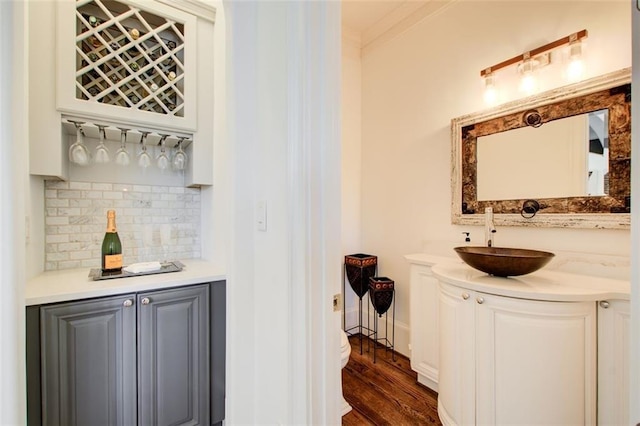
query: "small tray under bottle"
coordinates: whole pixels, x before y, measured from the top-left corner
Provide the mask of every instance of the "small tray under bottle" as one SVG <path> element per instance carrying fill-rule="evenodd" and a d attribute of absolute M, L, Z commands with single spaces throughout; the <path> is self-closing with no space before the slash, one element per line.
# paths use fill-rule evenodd
<path fill-rule="evenodd" d="M 179 261 L 175 261 L 165 262 L 161 263 L 161 268 L 157 270 L 135 273 L 127 272 L 123 270 L 116 273 L 105 273 L 99 268 L 90 269 L 89 278 L 95 281 L 102 280 L 133 277 L 174 272 L 178 272 L 182 271 L 185 265 Z"/>

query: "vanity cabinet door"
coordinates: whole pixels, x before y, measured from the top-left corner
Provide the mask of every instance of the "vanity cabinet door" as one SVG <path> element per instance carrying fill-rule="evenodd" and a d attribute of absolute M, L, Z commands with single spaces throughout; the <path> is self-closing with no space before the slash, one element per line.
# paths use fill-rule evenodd
<path fill-rule="evenodd" d="M 630 301 L 618 300 L 599 301 L 598 308 L 598 425 L 624 425 L 629 424 L 629 374 L 630 362 L 629 356 L 630 350 Z"/>
<path fill-rule="evenodd" d="M 123 295 L 115 297 L 53 305 L 40 308 L 42 380 L 41 394 L 42 400 L 42 425 L 135 425 L 137 409 L 136 394 L 136 341 L 135 326 L 136 322 L 135 295 Z M 29 418 L 29 424 L 35 424 L 37 420 Z"/>
<path fill-rule="evenodd" d="M 475 335 L 474 324 L 475 308 L 474 303 L 475 293 L 467 290 L 446 284 L 440 282 L 439 311 L 439 321 L 440 327 L 439 344 L 440 354 L 438 413 L 444 425 L 466 425 L 475 423 Z"/>
<path fill-rule="evenodd" d="M 596 318 L 595 305 L 591 302 L 572 303 L 525 300 L 477 293 L 473 302 L 476 307 L 476 420 L 478 424 L 595 424 L 596 408 Z"/>
<path fill-rule="evenodd" d="M 196 286 L 140 293 L 138 297 L 139 418 L 139 425 L 209 424 L 210 412 L 210 360 L 209 297 L 210 285 Z"/>
<path fill-rule="evenodd" d="M 439 329 L 438 310 L 439 288 L 437 279 L 432 275 L 430 266 L 420 265 L 411 265 L 410 291 L 411 295 L 410 302 L 410 319 L 412 326 L 410 330 L 411 336 L 411 368 L 418 373 L 418 382 L 438 392 L 439 350 Z"/>

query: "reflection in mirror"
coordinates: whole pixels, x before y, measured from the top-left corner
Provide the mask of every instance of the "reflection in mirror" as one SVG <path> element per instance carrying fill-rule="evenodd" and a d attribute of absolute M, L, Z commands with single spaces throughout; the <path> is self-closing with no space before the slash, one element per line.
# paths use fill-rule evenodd
<path fill-rule="evenodd" d="M 600 196 L 608 193 L 608 109 L 604 109 L 548 122 L 539 127 L 523 127 L 504 132 L 491 134 L 477 138 L 477 197 L 478 201 L 535 198 L 552 198 L 572 196 Z"/>
<path fill-rule="evenodd" d="M 500 225 L 628 229 L 630 225 L 631 113 L 631 68 L 621 70 L 502 105 L 498 107 L 452 119 L 452 224 L 483 225 L 485 207 L 493 207 L 496 223 Z M 540 204 L 540 210 L 535 216 L 527 219 L 520 215 L 524 201 L 534 199 Z"/>
<path fill-rule="evenodd" d="M 588 121 L 589 137 L 587 186 L 587 191 L 585 195 L 594 196 L 600 196 L 609 194 L 609 166 L 608 123 L 608 109 L 601 110 L 589 113 Z"/>

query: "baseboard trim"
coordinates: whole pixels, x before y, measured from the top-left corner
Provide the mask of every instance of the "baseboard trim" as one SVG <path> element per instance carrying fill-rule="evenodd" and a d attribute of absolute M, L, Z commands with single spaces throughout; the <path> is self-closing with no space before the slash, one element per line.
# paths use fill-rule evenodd
<path fill-rule="evenodd" d="M 438 390 L 438 383 L 418 372 L 417 377 L 417 382 L 436 392 L 437 394 Z"/>

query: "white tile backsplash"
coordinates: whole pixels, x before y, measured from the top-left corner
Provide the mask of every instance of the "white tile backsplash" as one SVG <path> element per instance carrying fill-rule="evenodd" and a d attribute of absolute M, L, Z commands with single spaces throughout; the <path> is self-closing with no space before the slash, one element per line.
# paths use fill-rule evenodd
<path fill-rule="evenodd" d="M 180 260 L 200 257 L 200 189 L 193 188 L 147 185 L 131 185 L 104 183 L 45 181 L 45 270 L 55 270 L 73 268 L 98 268 L 101 264 L 100 253 L 106 227 L 106 212 L 110 209 L 116 210 L 116 222 L 118 233 L 123 245 L 124 265 L 138 262 L 158 260 Z"/>

